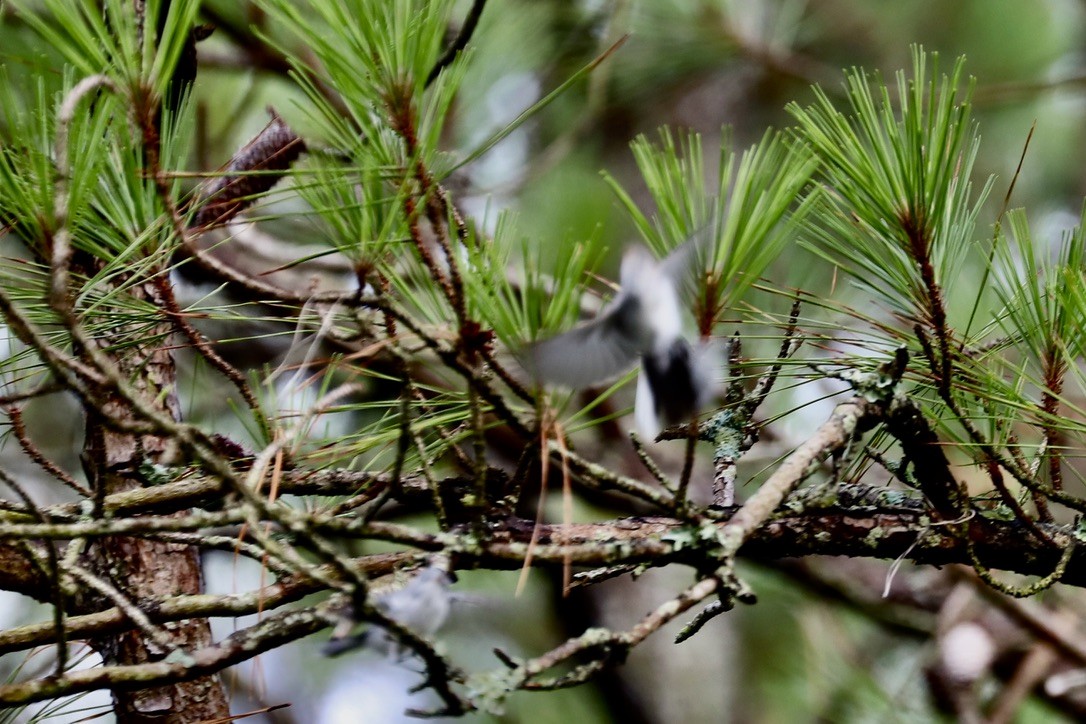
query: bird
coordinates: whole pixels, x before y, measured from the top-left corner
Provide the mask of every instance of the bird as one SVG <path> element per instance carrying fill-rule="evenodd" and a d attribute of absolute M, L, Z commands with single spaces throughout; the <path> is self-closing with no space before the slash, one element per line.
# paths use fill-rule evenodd
<path fill-rule="evenodd" d="M 635 399 L 635 422 L 642 435 L 653 440 L 663 427 L 690 421 L 717 394 L 727 360 L 716 343 L 706 340 L 691 341 L 685 336 L 680 293 L 702 253 L 707 234 L 698 234 L 659 261 L 642 245 L 632 245 L 622 256 L 619 292 L 595 319 L 553 337 L 527 345 L 524 365 L 538 382 L 581 388 L 596 384 L 626 372 L 640 360 L 641 366 Z"/>
<path fill-rule="evenodd" d="M 402 588 L 379 594 L 373 604 L 379 611 L 406 628 L 423 637 L 432 637 L 448 619 L 451 607 L 452 595 L 449 589 L 452 579 L 449 573 L 439 565 L 427 565 Z M 400 659 L 404 653 L 400 645 L 386 632 L 379 627 L 371 626 L 356 634 L 348 633 L 354 624 L 353 616 L 346 616 L 323 649 L 325 656 L 336 656 L 355 648 L 368 648 L 386 654 L 395 659 Z"/>

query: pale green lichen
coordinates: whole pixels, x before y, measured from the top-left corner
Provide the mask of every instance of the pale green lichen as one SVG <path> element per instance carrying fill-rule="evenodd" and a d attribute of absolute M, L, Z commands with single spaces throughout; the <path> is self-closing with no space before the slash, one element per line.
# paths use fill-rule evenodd
<path fill-rule="evenodd" d="M 433 535 L 436 541 L 441 545 L 443 550 L 451 554 L 460 553 L 472 556 L 480 556 L 484 551 L 483 547 L 475 536 L 461 533 L 447 532 L 440 532 Z"/>
<path fill-rule="evenodd" d="M 196 660 L 192 655 L 180 648 L 176 648 L 167 655 L 163 660 L 168 664 L 177 664 L 186 668 L 192 667 L 196 665 Z"/>
<path fill-rule="evenodd" d="M 864 539 L 865 543 L 870 547 L 874 547 L 890 533 L 884 527 L 876 526 L 870 530 Z"/>
<path fill-rule="evenodd" d="M 699 428 L 699 437 L 702 441 L 711 442 L 719 446 L 729 435 L 734 435 L 745 425 L 745 421 L 739 418 L 732 409 L 724 409 L 714 415 Z"/>
<path fill-rule="evenodd" d="M 473 674 L 465 683 L 467 696 L 470 701 L 479 709 L 495 717 L 501 717 L 505 715 L 504 703 L 508 696 L 516 690 L 523 678 L 518 669 L 512 670 L 495 670 Z"/>
<path fill-rule="evenodd" d="M 690 529 L 682 528 L 677 528 L 661 536 L 662 541 L 670 543 L 675 552 L 681 551 L 685 548 L 691 548 L 695 547 L 697 537 Z"/>
<path fill-rule="evenodd" d="M 905 491 L 883 490 L 878 497 L 878 502 L 882 505 L 893 507 L 906 507 L 914 498 L 911 494 Z"/>
<path fill-rule="evenodd" d="M 701 522 L 697 530 L 697 535 L 700 540 L 707 541 L 715 543 L 719 543 L 719 532 L 720 528 L 714 521 L 706 520 Z"/>
<path fill-rule="evenodd" d="M 519 689 L 529 678 L 544 672 L 538 671 L 531 673 L 527 667 L 529 662 L 522 659 L 510 657 L 516 668 L 494 670 L 472 674 L 465 683 L 468 699 L 478 708 L 494 716 L 503 716 L 505 702 L 510 694 Z M 606 628 L 595 627 L 587 629 L 576 639 L 586 649 L 609 644 L 615 640 L 615 635 Z"/>
<path fill-rule="evenodd" d="M 585 630 L 577 639 L 583 642 L 587 647 L 600 646 L 608 643 L 613 639 L 614 635 L 609 629 L 601 627 L 593 627 Z"/>
<path fill-rule="evenodd" d="M 138 465 L 138 473 L 143 480 L 152 485 L 164 485 L 174 482 L 177 476 L 177 469 L 144 460 Z"/>
<path fill-rule="evenodd" d="M 624 540 L 615 541 L 608 552 L 609 561 L 617 561 L 624 560 L 633 556 L 634 552 L 632 541 Z"/>

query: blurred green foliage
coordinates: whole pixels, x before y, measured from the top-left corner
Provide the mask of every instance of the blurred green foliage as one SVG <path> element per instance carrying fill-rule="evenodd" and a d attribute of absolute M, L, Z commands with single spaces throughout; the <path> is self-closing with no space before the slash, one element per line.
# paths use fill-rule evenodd
<path fill-rule="evenodd" d="M 843 107 L 845 68 L 881 70 L 887 82 L 910 63 L 911 44 L 943 57 L 946 69 L 958 55 L 966 56 L 965 74 L 975 77 L 973 116 L 980 134 L 973 180 L 978 189 L 990 173 L 997 177 L 973 236 L 987 236 L 1008 188 L 1031 126 L 1037 126 L 1010 204 L 1030 207 L 1036 236 L 1049 240 L 1077 221 L 1086 187 L 1086 71 L 1082 67 L 1086 6 L 1071 0 L 957 0 L 953 2 L 841 0 L 492 0 L 487 6 L 463 71 L 462 93 L 441 99 L 434 116 L 448 115 L 448 125 L 430 127 L 425 142 L 441 149 L 472 150 L 629 33 L 629 38 L 608 59 L 454 178 L 483 229 L 495 229 L 501 211 L 516 212 L 516 234 L 545 265 L 548 251 L 561 247 L 555 258 L 566 258 L 579 240 L 601 239 L 611 250 L 611 271 L 619 250 L 637 231 L 601 171 L 628 191 L 631 203 L 652 214 L 652 196 L 639 177 L 629 142 L 664 125 L 703 132 L 707 167 L 718 162 L 719 128 L 727 125 L 739 150 L 760 139 L 768 126 L 785 129 L 795 123 L 784 107 L 793 100 L 803 108 L 818 101 L 810 86 L 821 83 L 829 100 Z M 789 579 L 752 574 L 762 602 L 736 617 L 738 649 L 733 657 L 739 701 L 721 720 L 760 722 L 828 721 L 841 722 L 934 720 L 937 716 L 923 697 L 922 667 L 926 649 L 914 640 L 889 635 L 863 616 L 806 595 Z M 321 132 L 324 141 L 346 147 L 349 136 L 329 123 L 330 107 L 310 114 L 300 104 L 311 101 L 281 71 L 259 65 L 223 26 L 200 46 L 202 65 L 193 94 L 199 134 L 187 167 L 204 171 L 217 168 L 266 122 L 265 106 L 272 103 L 302 134 Z M 64 86 L 59 57 L 1 3 L 4 84 L 17 89 L 40 85 L 46 98 Z M 519 698 L 504 722 L 608 721 L 600 692 L 580 689 L 546 697 L 545 707 L 528 697 Z M 845 284 L 834 284 L 833 267 L 793 247 L 766 272 L 781 287 L 820 288 L 843 304 L 854 299 Z M 254 23 L 270 45 L 296 48 L 297 37 L 246 2 L 204 0 L 211 22 L 228 21 L 243 29 Z M 527 651 L 556 642 L 560 621 L 511 616 L 501 622 Z M 329 185 L 306 196 L 314 206 L 342 204 L 342 227 L 364 237 L 367 222 Z M 10 134 L 16 111 L 33 107 L 33 98 L 11 94 L 0 121 Z M 469 587 L 479 591 L 510 586 L 507 576 L 468 576 Z M 788 300 L 758 291 L 749 303 L 782 312 Z M 1033 702 L 1019 721 L 1050 721 L 1053 714 Z M 514 337 L 518 320 L 506 319 L 493 324 L 506 341 Z M 530 588 L 526 596 L 548 604 L 549 582 Z M 977 283 L 967 272 L 956 291 L 970 298 Z M 471 636 L 453 629 L 450 640 L 467 646 Z M 315 51 L 329 60 L 340 46 L 333 43 Z M 504 257 L 478 260 L 499 271 Z M 454 16 L 461 17 L 471 2 L 454 4 Z M 494 282 L 470 293 L 495 293 Z M 358 66 L 359 82 L 376 81 Z M 334 18 L 335 2 L 318 3 Z M 353 109 L 364 126 L 366 111 Z"/>

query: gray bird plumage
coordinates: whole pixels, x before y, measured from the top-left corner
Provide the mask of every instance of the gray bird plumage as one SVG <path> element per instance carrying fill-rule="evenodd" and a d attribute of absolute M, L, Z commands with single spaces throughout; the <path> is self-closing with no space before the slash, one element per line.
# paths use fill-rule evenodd
<path fill-rule="evenodd" d="M 621 293 L 598 317 L 567 332 L 537 343 L 530 348 L 530 365 L 542 380 L 575 388 L 592 385 L 622 373 L 634 364 L 650 340 L 642 339 L 638 332 L 642 327 L 641 299 L 630 294 Z"/>
<path fill-rule="evenodd" d="M 620 291 L 598 317 L 569 331 L 531 345 L 526 350 L 525 365 L 538 381 L 579 388 L 599 383 L 622 374 L 640 360 L 642 365 L 635 407 L 635 419 L 643 434 L 654 438 L 661 426 L 688 421 L 707 403 L 715 391 L 714 372 L 724 363 L 715 344 L 703 342 L 690 343 L 683 334 L 683 308 L 680 298 L 707 245 L 708 234 L 701 233 L 682 245 L 664 259 L 657 261 L 644 247 L 634 246 L 624 254 L 620 276 Z"/>
<path fill-rule="evenodd" d="M 423 637 L 431 637 L 447 620 L 451 608 L 450 575 L 438 565 L 430 565 L 423 569 L 402 588 L 377 595 L 373 605 L 391 619 Z M 366 647 L 399 658 L 402 652 L 396 641 L 383 630 L 372 626 L 354 635 L 349 635 L 349 630 L 355 623 L 348 617 L 345 621 L 345 630 L 339 635 L 335 635 L 324 645 L 323 652 L 329 656 L 335 656 L 352 649 Z"/>

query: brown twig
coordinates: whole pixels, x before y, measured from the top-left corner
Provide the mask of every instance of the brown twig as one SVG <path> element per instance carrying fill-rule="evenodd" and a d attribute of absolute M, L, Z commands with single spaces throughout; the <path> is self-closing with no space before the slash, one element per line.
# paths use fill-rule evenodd
<path fill-rule="evenodd" d="M 245 403 L 253 413 L 255 420 L 266 433 L 268 424 L 262 413 L 257 399 L 244 375 L 214 350 L 208 339 L 189 322 L 177 302 L 172 286 L 164 276 L 157 276 L 154 281 L 164 303 L 163 312 L 167 314 L 171 322 L 208 363 L 234 385 Z"/>
<path fill-rule="evenodd" d="M 37 445 L 29 438 L 22 414 L 22 409 L 15 405 L 9 405 L 4 409 L 12 425 L 12 429 L 21 448 L 33 462 L 49 475 L 77 493 L 83 498 L 90 498 L 93 493 L 51 460 L 47 458 Z"/>

